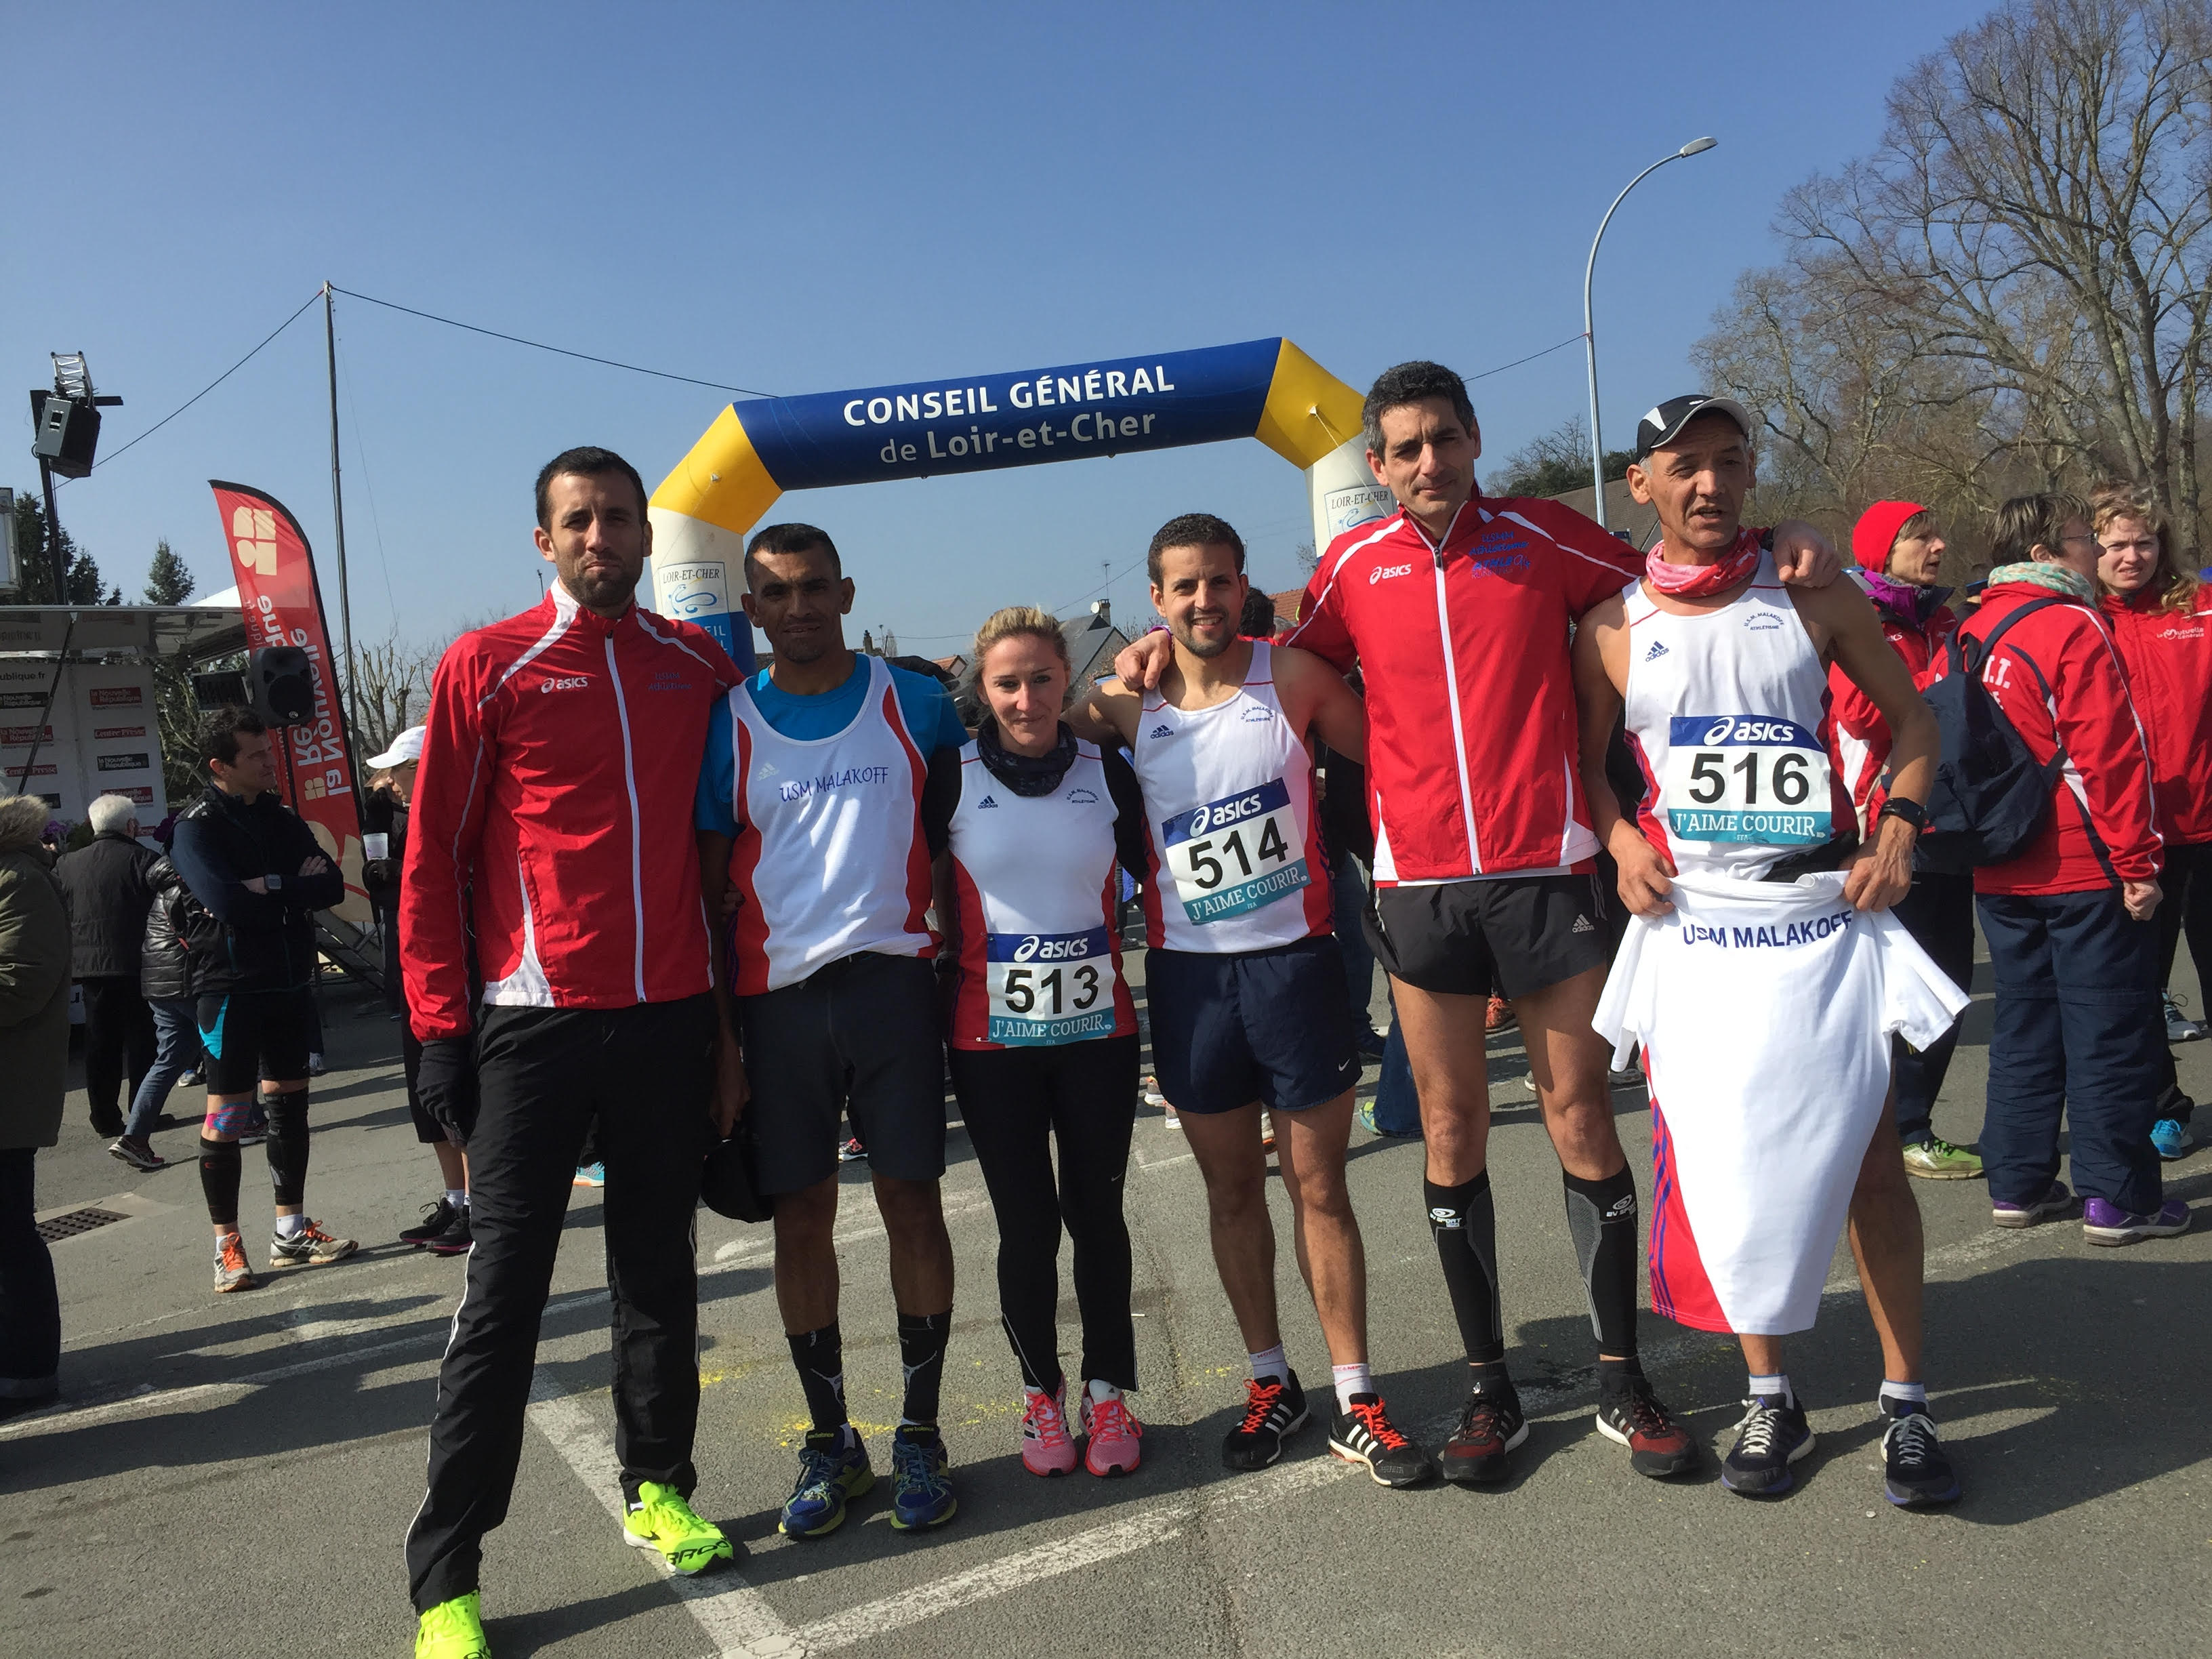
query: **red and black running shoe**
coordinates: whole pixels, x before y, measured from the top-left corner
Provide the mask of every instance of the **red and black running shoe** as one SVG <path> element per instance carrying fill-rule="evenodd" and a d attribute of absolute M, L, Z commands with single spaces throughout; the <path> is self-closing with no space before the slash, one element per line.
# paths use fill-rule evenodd
<path fill-rule="evenodd" d="M 1248 1404 L 1239 1424 L 1224 1438 L 1223 1453 L 1224 1466 L 1231 1471 L 1244 1472 L 1265 1468 L 1280 1458 L 1283 1440 L 1306 1425 L 1308 1417 L 1306 1401 L 1294 1371 L 1283 1379 L 1271 1377 L 1248 1382 Z"/>
<path fill-rule="evenodd" d="M 1604 1437 L 1629 1448 L 1633 1471 L 1653 1479 L 1668 1479 L 1697 1470 L 1701 1461 L 1695 1440 L 1671 1415 L 1644 1378 L 1632 1377 L 1626 1390 L 1602 1397 L 1595 1413 L 1596 1426 Z"/>
<path fill-rule="evenodd" d="M 1530 1430 L 1511 1381 L 1502 1379 L 1486 1382 L 1472 1391 L 1455 1431 L 1443 1445 L 1438 1462 L 1443 1478 L 1458 1485 L 1498 1484 L 1509 1477 L 1509 1453 L 1524 1443 Z"/>
<path fill-rule="evenodd" d="M 1348 1410 L 1336 1414 L 1330 1427 L 1329 1450 L 1337 1457 L 1366 1465 L 1375 1482 L 1394 1488 L 1409 1487 L 1434 1478 L 1437 1468 L 1425 1451 L 1390 1423 L 1380 1396 L 1370 1392 L 1352 1395 Z"/>

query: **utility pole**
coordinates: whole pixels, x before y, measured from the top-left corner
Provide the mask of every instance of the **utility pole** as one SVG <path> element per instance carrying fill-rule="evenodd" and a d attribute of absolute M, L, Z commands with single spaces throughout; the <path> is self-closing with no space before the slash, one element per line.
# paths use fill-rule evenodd
<path fill-rule="evenodd" d="M 336 550 L 341 611 L 342 650 L 344 666 L 344 694 L 340 708 L 341 718 L 350 726 L 355 684 L 355 665 L 351 632 L 346 548 L 343 512 L 332 288 L 326 280 L 323 287 L 325 313 L 326 359 L 328 367 L 331 477 Z"/>

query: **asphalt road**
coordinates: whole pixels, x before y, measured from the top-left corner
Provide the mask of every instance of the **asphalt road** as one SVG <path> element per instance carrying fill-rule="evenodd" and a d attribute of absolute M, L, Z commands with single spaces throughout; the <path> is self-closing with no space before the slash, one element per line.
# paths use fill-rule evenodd
<path fill-rule="evenodd" d="M 1904 1514 L 1881 1501 L 1874 1398 L 1881 1364 L 1846 1255 L 1839 1255 L 1819 1329 L 1792 1342 L 1791 1370 L 1821 1442 L 1788 1498 L 1748 1503 L 1703 1477 L 1668 1486 L 1642 1480 L 1590 1426 L 1592 1344 L 1552 1159 L 1512 1042 L 1493 1042 L 1494 1169 L 1512 1364 L 1536 1423 L 1508 1488 L 1389 1492 L 1326 1455 L 1318 1424 L 1263 1474 L 1225 1475 L 1217 1449 L 1240 1395 L 1244 1356 L 1207 1255 L 1200 1178 L 1179 1135 L 1151 1110 L 1139 1122 L 1130 1184 L 1146 1462 L 1132 1479 L 1036 1480 L 1018 1460 L 1018 1378 L 994 1314 L 992 1218 L 964 1136 L 954 1127 L 945 1198 L 961 1278 L 944 1410 L 962 1508 L 940 1532 L 895 1534 L 879 1488 L 836 1535 L 795 1545 L 773 1531 L 805 1419 L 770 1291 L 767 1231 L 700 1213 L 703 1398 L 697 1506 L 743 1540 L 740 1571 L 674 1582 L 617 1536 L 599 1196 L 576 1192 L 539 1355 L 532 1421 L 509 1522 L 487 1544 L 485 1608 L 498 1655 L 1053 1655 L 1375 1652 L 1446 1655 L 1834 1653 L 2160 1656 L 2210 1653 L 2212 1228 L 2118 1252 L 2087 1248 L 2072 1223 L 2011 1233 L 1991 1228 L 1981 1182 L 1917 1183 L 1929 1241 L 1929 1383 L 1966 1495 L 1947 1513 Z M 189 1128 L 156 1137 L 173 1169 L 140 1176 L 106 1157 L 76 1094 L 60 1147 L 40 1158 L 41 1213 L 101 1205 L 130 1217 L 55 1245 L 67 1336 L 58 1406 L 0 1426 L 0 1654 L 403 1655 L 410 1638 L 400 1541 L 419 1500 L 435 1367 L 464 1269 L 392 1243 L 438 1184 L 406 1121 L 392 1026 L 356 992 L 329 999 L 331 1073 L 316 1085 L 311 1211 L 365 1246 L 349 1262 L 284 1273 L 254 1294 L 215 1298 Z M 1376 1369 L 1396 1417 L 1435 1441 L 1465 1376 L 1419 1200 L 1420 1147 L 1355 1135 L 1352 1180 L 1368 1244 Z M 900 1380 L 882 1236 L 858 1167 L 840 1223 L 848 1389 L 882 1468 Z M 1732 1344 L 1644 1316 L 1646 1369 L 1717 1451 L 1730 1444 L 1744 1375 Z M 1986 971 L 1936 1127 L 1969 1142 L 1979 1122 L 1988 1018 Z M 1291 1361 L 1325 1396 L 1328 1362 L 1291 1261 L 1285 1214 L 1280 1270 Z M 1649 1125 L 1640 1090 L 1617 1096 L 1623 1141 L 1648 1177 Z M 2206 1207 L 2212 1152 L 2169 1166 L 2169 1190 Z M 2184 1086 L 2212 1097 L 2212 1042 L 2180 1050 Z M 258 1176 L 247 1182 L 243 1219 L 257 1259 L 269 1217 Z"/>

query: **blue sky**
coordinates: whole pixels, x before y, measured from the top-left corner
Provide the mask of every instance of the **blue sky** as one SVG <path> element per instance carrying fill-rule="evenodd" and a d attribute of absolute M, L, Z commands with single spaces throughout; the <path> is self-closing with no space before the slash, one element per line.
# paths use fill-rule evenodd
<path fill-rule="evenodd" d="M 1614 219 L 1598 270 L 1598 330 L 1607 435 L 1623 444 L 1641 410 L 1690 386 L 1686 355 L 1741 270 L 1773 258 L 1772 212 L 1786 188 L 1871 146 L 1893 77 L 1985 9 L 1937 0 L 1817 7 L 1704 5 L 903 6 L 38 7 L 11 16 L 9 55 L 56 120 L 19 120 L 11 232 L 0 250 L 0 357 L 28 388 L 49 379 L 48 349 L 83 349 L 100 390 L 123 394 L 101 441 L 111 454 L 230 364 L 328 277 L 340 287 L 592 353 L 776 393 L 826 391 L 1286 335 L 1355 386 L 1403 357 L 1435 356 L 1472 375 L 1577 335 L 1588 240 L 1611 196 L 1643 165 L 1705 132 L 1720 146 L 1647 179 Z M 617 447 L 656 483 L 715 416 L 726 395 L 521 349 L 340 298 L 337 320 L 355 636 L 430 638 L 537 599 L 529 485 L 545 457 L 577 441 Z M 950 653 L 992 607 L 1024 600 L 1066 610 L 1099 592 L 1141 614 L 1144 543 L 1174 513 L 1218 511 L 1246 533 L 1256 580 L 1287 586 L 1307 526 L 1302 479 L 1272 452 L 1251 442 L 786 496 L 776 510 L 830 528 L 860 590 L 852 631 L 890 623 L 906 648 Z M 167 537 L 209 589 L 230 580 L 207 478 L 253 483 L 288 502 L 313 539 L 336 611 L 320 308 L 193 410 L 60 496 L 63 521 L 134 596 L 156 538 Z M 1474 385 L 1490 462 L 1583 406 L 1583 356 L 1573 347 Z M 27 403 L 16 404 L 20 447 L 0 483 L 35 485 Z"/>

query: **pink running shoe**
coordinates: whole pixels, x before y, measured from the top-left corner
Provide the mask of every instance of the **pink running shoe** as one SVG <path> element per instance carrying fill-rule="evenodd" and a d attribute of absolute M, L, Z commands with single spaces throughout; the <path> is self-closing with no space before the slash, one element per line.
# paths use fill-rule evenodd
<path fill-rule="evenodd" d="M 1080 1406 L 1082 1425 L 1087 1439 L 1084 1463 L 1090 1474 L 1102 1478 L 1133 1473 L 1139 1468 L 1143 1427 L 1127 1407 L 1126 1397 L 1118 1391 L 1104 1401 L 1092 1400 L 1086 1387 Z"/>
<path fill-rule="evenodd" d="M 1021 1454 L 1024 1467 L 1033 1474 L 1048 1478 L 1073 1473 L 1079 1461 L 1063 1407 L 1065 1381 L 1052 1395 L 1024 1388 L 1025 1407 L 1021 1426 L 1022 1439 Z"/>

